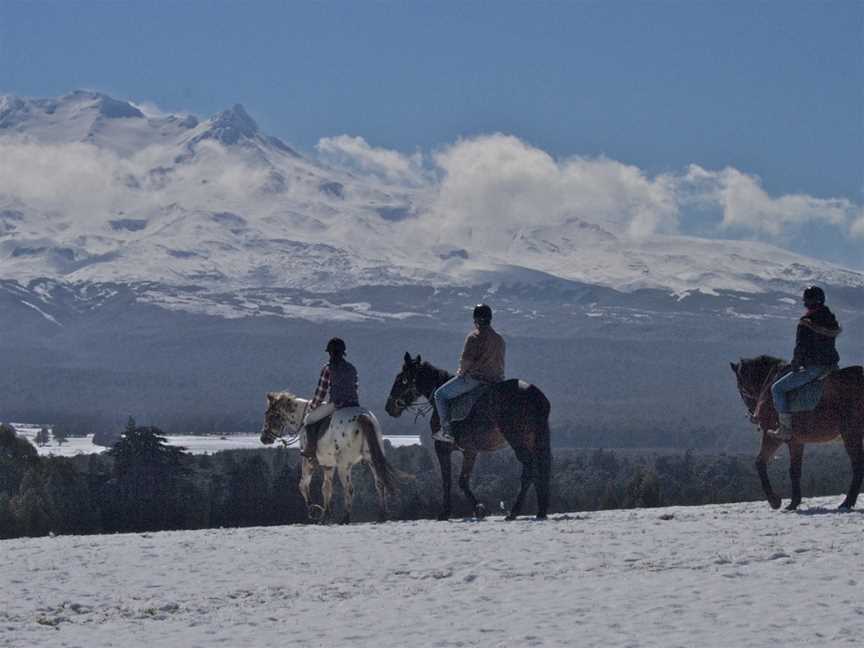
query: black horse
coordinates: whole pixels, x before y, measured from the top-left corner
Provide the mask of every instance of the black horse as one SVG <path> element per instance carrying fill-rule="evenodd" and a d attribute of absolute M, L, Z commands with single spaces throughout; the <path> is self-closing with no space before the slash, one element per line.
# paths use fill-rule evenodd
<path fill-rule="evenodd" d="M 478 452 L 498 450 L 509 443 L 522 465 L 521 488 L 506 519 L 512 520 L 520 513 L 528 488 L 534 483 L 537 500 L 537 519 L 545 519 L 548 513 L 552 456 L 551 452 L 549 422 L 550 403 L 539 388 L 520 380 L 507 380 L 491 387 L 477 402 L 470 416 L 453 430 L 458 434 L 458 445 L 436 441 L 435 448 L 442 474 L 443 508 L 437 519 L 447 520 L 451 513 L 451 452 L 461 450 L 464 458 L 458 484 L 472 504 L 476 517 L 483 517 L 487 511 L 470 490 L 469 482 Z M 422 396 L 432 403 L 433 391 L 453 376 L 421 360 L 419 355 L 414 359 L 406 352 L 403 366 L 395 380 L 385 407 L 386 412 L 396 418 Z M 439 427 L 436 412 L 429 425 L 434 431 Z"/>

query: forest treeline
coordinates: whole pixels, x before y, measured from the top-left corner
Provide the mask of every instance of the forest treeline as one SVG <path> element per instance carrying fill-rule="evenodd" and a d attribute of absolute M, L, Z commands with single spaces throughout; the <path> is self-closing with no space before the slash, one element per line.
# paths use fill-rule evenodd
<path fill-rule="evenodd" d="M 130 423 L 120 441 L 106 453 L 67 458 L 38 456 L 35 448 L 7 425 L 0 425 L 0 538 L 62 534 L 131 532 L 305 523 L 305 506 L 298 492 L 299 456 L 297 449 L 230 450 L 208 455 L 192 455 L 167 444 L 159 429 Z M 554 456 L 551 512 L 720 503 L 763 499 L 752 456 L 661 452 L 640 450 L 558 449 Z M 440 500 L 440 478 L 437 463 L 428 449 L 419 446 L 393 447 L 387 446 L 387 458 L 402 471 L 415 477 L 402 483 L 391 503 L 392 519 L 432 518 L 437 514 Z M 518 487 L 520 465 L 508 450 L 480 457 L 472 484 L 476 494 L 493 513 L 512 499 Z M 848 460 L 839 445 L 809 454 L 803 482 L 805 497 L 844 492 L 849 478 Z M 355 467 L 354 520 L 375 520 L 377 510 L 373 484 L 365 466 Z M 786 485 L 787 460 L 772 463 L 772 478 L 781 489 Z M 454 485 L 454 515 L 470 515 L 470 507 Z M 341 509 L 341 491 L 337 485 L 333 500 L 336 513 Z M 320 501 L 320 476 L 312 483 L 316 501 Z"/>

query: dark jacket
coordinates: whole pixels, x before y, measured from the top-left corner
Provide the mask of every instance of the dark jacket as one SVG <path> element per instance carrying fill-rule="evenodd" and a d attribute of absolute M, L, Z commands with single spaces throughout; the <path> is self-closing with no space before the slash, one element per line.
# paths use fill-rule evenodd
<path fill-rule="evenodd" d="M 834 315 L 827 306 L 820 306 L 801 317 L 798 324 L 796 336 L 796 343 L 792 363 L 793 367 L 805 367 L 832 366 L 839 364 L 839 355 L 836 350 L 836 338 L 842 331 Z"/>
<path fill-rule="evenodd" d="M 329 401 L 333 403 L 339 408 L 357 406 L 359 402 L 358 393 L 358 377 L 357 372 L 354 366 L 346 360 L 343 359 L 337 362 L 329 364 L 330 372 L 330 394 Z"/>

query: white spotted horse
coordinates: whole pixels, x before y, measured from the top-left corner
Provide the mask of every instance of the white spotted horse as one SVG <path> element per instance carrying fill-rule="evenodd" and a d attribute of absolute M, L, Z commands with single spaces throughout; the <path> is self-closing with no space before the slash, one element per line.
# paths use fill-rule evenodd
<path fill-rule="evenodd" d="M 370 467 L 378 497 L 380 521 L 386 520 L 389 515 L 387 497 L 395 492 L 396 482 L 401 473 L 390 465 L 383 452 L 383 439 L 380 425 L 373 413 L 361 407 L 350 407 L 337 410 L 333 415 L 329 426 L 318 442 L 315 460 L 303 457 L 299 489 L 306 503 L 310 519 L 325 521 L 330 519 L 334 472 L 343 485 L 345 511 L 341 523 L 350 523 L 353 496 L 352 469 L 355 464 L 362 462 Z M 267 394 L 268 405 L 260 438 L 263 444 L 272 444 L 277 438 L 283 440 L 287 429 L 290 440 L 299 440 L 301 448 L 305 447 L 305 430 L 303 423 L 310 401 L 296 396 L 288 392 L 272 392 Z M 322 496 L 324 508 L 310 505 L 310 484 L 317 463 L 323 470 Z"/>

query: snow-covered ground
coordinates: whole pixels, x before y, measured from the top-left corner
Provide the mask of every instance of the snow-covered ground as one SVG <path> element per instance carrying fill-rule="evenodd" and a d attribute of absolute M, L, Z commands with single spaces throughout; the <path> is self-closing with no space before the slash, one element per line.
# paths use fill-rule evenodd
<path fill-rule="evenodd" d="M 169 444 L 183 447 L 192 454 L 208 454 L 224 450 L 230 450 L 256 448 L 276 448 L 282 445 L 262 446 L 258 435 L 233 434 L 214 436 L 180 435 L 166 436 Z M 59 445 L 52 439 L 48 445 L 37 446 L 34 439 L 42 426 L 12 423 L 18 435 L 27 438 L 37 449 L 40 455 L 69 456 L 106 452 L 106 447 L 93 444 L 91 435 L 84 437 L 69 437 L 64 444 Z M 409 435 L 384 436 L 395 446 L 419 444 L 419 436 Z"/>
<path fill-rule="evenodd" d="M 373 646 L 377 648 L 415 646 L 683 646 L 827 646 L 860 645 L 864 624 L 862 511 L 841 514 L 833 510 L 840 497 L 812 499 L 800 513 L 774 512 L 764 503 L 558 515 L 548 521 L 421 521 L 339 527 L 298 526 L 0 541 L 0 646 L 184 646 Z"/>

